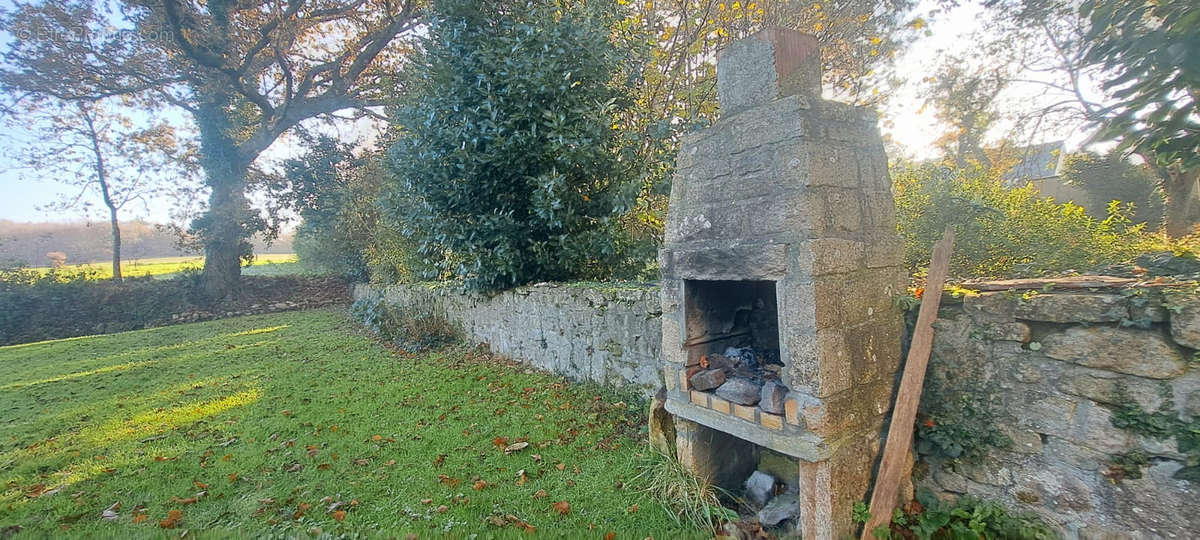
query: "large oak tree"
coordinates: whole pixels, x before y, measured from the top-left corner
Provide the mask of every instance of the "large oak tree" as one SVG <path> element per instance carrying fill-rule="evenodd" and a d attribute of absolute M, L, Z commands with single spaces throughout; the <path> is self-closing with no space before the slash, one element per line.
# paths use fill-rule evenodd
<path fill-rule="evenodd" d="M 20 3 L 0 17 L 0 29 L 14 35 L 0 65 L 0 84 L 14 102 L 39 93 L 63 100 L 98 99 L 115 96 L 139 99 L 146 109 L 166 103 L 184 110 L 193 118 L 200 140 L 200 162 L 210 194 L 206 213 L 191 225 L 205 246 L 204 290 L 211 300 L 237 294 L 241 259 L 250 253 L 247 238 L 263 225 L 262 217 L 252 210 L 247 199 L 247 176 L 255 160 L 281 136 L 304 121 L 352 110 L 364 115 L 385 102 L 381 83 L 403 58 L 396 39 L 419 25 L 416 0 L 126 0 L 114 3 L 72 0 Z"/>

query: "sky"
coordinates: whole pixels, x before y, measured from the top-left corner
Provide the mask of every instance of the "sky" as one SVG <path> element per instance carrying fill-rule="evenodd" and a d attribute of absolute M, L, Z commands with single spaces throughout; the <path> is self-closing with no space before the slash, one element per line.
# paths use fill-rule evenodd
<path fill-rule="evenodd" d="M 77 221 L 84 217 L 80 212 L 58 213 L 43 208 L 71 191 L 55 178 L 48 178 L 33 171 L 16 170 L 7 155 L 15 148 L 29 142 L 32 134 L 18 130 L 0 134 L 0 219 L 19 221 Z M 890 156 L 923 159 L 936 158 L 937 152 L 932 143 L 942 132 L 929 107 L 923 107 L 916 83 L 898 88 L 880 113 L 883 117 L 882 129 L 899 147 L 904 156 Z M 921 75 L 933 72 L 941 50 L 962 49 L 973 32 L 980 30 L 978 7 L 963 6 L 929 19 L 928 34 L 921 37 L 896 59 L 896 69 L 913 80 L 919 80 Z M 123 210 L 123 219 L 144 219 L 154 222 L 167 222 L 170 218 L 172 203 L 166 200 L 159 200 L 143 205 L 136 204 Z M 298 154 L 301 149 L 285 137 L 269 149 L 262 159 L 270 161 Z M 362 125 L 333 126 L 331 133 L 343 139 L 358 139 L 371 130 Z M 1068 148 L 1078 147 L 1083 135 L 1077 133 L 1068 139 Z M 935 4 L 927 1 L 917 8 L 917 13 L 927 13 Z M 1030 99 L 1038 99 L 1039 88 L 1024 89 Z M 14 37 L 0 33 L 0 50 Z M 0 0 L 0 5 L 10 5 L 10 0 Z M 1025 98 L 1018 89 L 1017 99 Z M 94 212 L 92 218 L 103 218 Z"/>

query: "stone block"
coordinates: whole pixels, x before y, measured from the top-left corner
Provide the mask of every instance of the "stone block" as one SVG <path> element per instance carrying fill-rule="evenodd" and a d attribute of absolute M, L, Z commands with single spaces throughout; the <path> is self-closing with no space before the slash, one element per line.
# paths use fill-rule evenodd
<path fill-rule="evenodd" d="M 1129 313 L 1126 298 L 1120 295 L 1057 293 L 1038 294 L 1018 302 L 1016 307 L 1015 316 L 1020 319 L 1048 322 L 1068 323 L 1079 322 L 1117 322 L 1127 318 Z"/>
<path fill-rule="evenodd" d="M 1106 327 L 1080 327 L 1076 326 L 1049 336 L 1042 341 L 1043 353 L 1048 357 L 1089 367 L 1155 379 L 1169 379 L 1180 375 L 1186 370 L 1186 361 L 1178 349 L 1157 331 Z"/>
<path fill-rule="evenodd" d="M 790 30 L 778 29 L 768 29 L 729 44 L 718 54 L 717 69 L 717 90 L 722 114 L 729 115 L 791 95 L 820 96 L 820 51 L 815 37 Z"/>
<path fill-rule="evenodd" d="M 1032 338 L 1032 331 L 1028 324 L 1017 322 L 1011 323 L 995 323 L 982 325 L 983 331 L 983 336 L 988 339 L 1002 341 L 1014 341 L 1022 343 L 1029 343 Z"/>
<path fill-rule="evenodd" d="M 1010 450 L 1017 453 L 1036 455 L 1042 453 L 1043 449 L 1043 442 L 1040 434 L 1030 430 L 1021 429 L 1006 425 L 1001 427 L 1002 432 L 1011 439 L 1012 443 Z"/>
<path fill-rule="evenodd" d="M 806 243 L 813 253 L 813 274 L 818 276 L 853 272 L 864 267 L 865 243 L 857 241 L 837 238 L 817 238 Z"/>
<path fill-rule="evenodd" d="M 1172 299 L 1172 304 L 1178 308 L 1170 313 L 1170 325 L 1171 335 L 1177 343 L 1193 349 L 1200 349 L 1200 301 L 1193 297 L 1184 299 Z"/>
<path fill-rule="evenodd" d="M 725 372 L 718 369 L 708 369 L 697 372 L 688 379 L 690 385 L 694 390 L 705 391 L 714 389 L 725 383 L 726 379 Z"/>
<path fill-rule="evenodd" d="M 757 423 L 758 408 L 753 406 L 740 405 L 735 403 L 732 406 L 733 415 L 739 418 L 752 422 Z"/>
<path fill-rule="evenodd" d="M 724 414 L 731 414 L 731 404 L 727 401 L 715 396 L 710 396 L 710 408 L 715 411 Z"/>
<path fill-rule="evenodd" d="M 974 320 L 982 322 L 1004 323 L 1013 321 L 1015 317 L 1018 298 L 1013 294 L 1006 292 L 987 292 L 976 295 L 970 295 L 963 298 L 963 310 Z"/>
<path fill-rule="evenodd" d="M 861 231 L 863 226 L 862 205 L 859 194 L 854 191 L 839 189 L 832 189 L 826 193 L 826 207 L 831 217 L 831 232 L 836 233 L 852 233 Z"/>
<path fill-rule="evenodd" d="M 771 475 L 759 470 L 755 470 L 747 479 L 744 485 L 744 491 L 748 500 L 756 505 L 761 506 L 765 504 L 774 494 L 775 484 L 775 480 Z"/>
<path fill-rule="evenodd" d="M 1125 377 L 1109 371 L 1079 367 L 1062 368 L 1054 386 L 1062 393 L 1083 397 L 1096 402 L 1111 405 L 1118 405 L 1117 387 L 1123 385 L 1127 396 L 1135 401 L 1145 410 L 1150 411 L 1157 410 L 1163 400 L 1161 394 L 1159 383 L 1139 378 Z"/>
<path fill-rule="evenodd" d="M 744 405 L 756 405 L 759 401 L 761 397 L 761 390 L 760 385 L 749 379 L 741 377 L 733 377 L 728 379 L 720 386 L 716 389 L 715 394 L 721 398 L 733 403 Z"/>
<path fill-rule="evenodd" d="M 666 388 L 660 388 L 651 400 L 648 425 L 649 433 L 648 437 L 652 447 L 664 455 L 675 455 L 675 437 L 674 416 L 666 411 L 665 404 L 667 397 Z"/>
<path fill-rule="evenodd" d="M 776 431 L 781 431 L 783 427 L 783 417 L 780 415 L 764 412 L 760 412 L 759 417 L 760 424 L 765 428 Z"/>
<path fill-rule="evenodd" d="M 709 394 L 708 393 L 692 390 L 689 393 L 690 401 L 694 404 L 703 407 L 708 407 Z"/>
<path fill-rule="evenodd" d="M 761 391 L 761 398 L 758 406 L 765 412 L 773 414 L 783 414 L 785 407 L 785 397 L 787 392 L 787 388 L 773 381 L 768 381 L 763 384 Z"/>

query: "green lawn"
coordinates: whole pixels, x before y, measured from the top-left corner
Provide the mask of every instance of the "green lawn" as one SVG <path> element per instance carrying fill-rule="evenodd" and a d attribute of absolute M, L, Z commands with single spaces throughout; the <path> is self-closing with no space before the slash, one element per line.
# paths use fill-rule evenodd
<path fill-rule="evenodd" d="M 364 335 L 336 309 L 248 317 L 0 348 L 0 490 L 0 537 L 19 525 L 19 536 L 78 535 L 112 537 L 161 537 L 164 532 L 230 536 L 350 534 L 405 537 L 523 536 L 522 522 L 536 528 L 536 536 L 601 538 L 611 531 L 619 538 L 698 536 L 695 531 L 679 530 L 662 507 L 629 486 L 635 454 L 643 451 L 643 409 L 620 397 L 463 348 L 412 356 L 391 352 Z M 111 520 L 101 517 L 115 503 Z"/>
<path fill-rule="evenodd" d="M 183 256 L 136 259 L 130 259 L 122 261 L 122 272 L 125 277 L 158 276 L 166 276 L 190 269 L 198 269 L 203 267 L 203 256 Z M 300 273 L 296 254 L 261 254 L 256 256 L 250 267 L 242 269 L 244 275 L 279 275 Z M 61 269 L 69 272 L 94 271 L 96 279 L 108 279 L 112 277 L 112 263 L 102 262 L 80 264 L 66 265 Z M 38 267 L 31 270 L 46 272 L 51 269 L 48 267 Z"/>

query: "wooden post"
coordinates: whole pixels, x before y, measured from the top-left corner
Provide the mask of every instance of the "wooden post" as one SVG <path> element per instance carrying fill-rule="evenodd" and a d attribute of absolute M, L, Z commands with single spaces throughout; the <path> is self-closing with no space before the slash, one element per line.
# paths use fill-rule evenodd
<path fill-rule="evenodd" d="M 953 231 L 948 228 L 939 242 L 935 245 L 915 329 L 895 404 L 884 451 L 871 499 L 870 510 L 871 517 L 866 523 L 861 535 L 861 540 L 873 540 L 873 529 L 881 525 L 888 526 L 894 509 L 906 455 L 912 447 L 913 428 L 931 350 L 933 337 L 932 323 L 936 320 L 954 241 Z"/>

